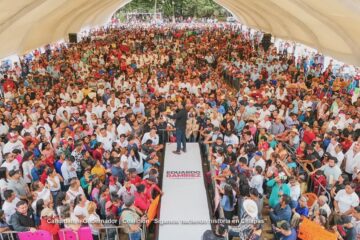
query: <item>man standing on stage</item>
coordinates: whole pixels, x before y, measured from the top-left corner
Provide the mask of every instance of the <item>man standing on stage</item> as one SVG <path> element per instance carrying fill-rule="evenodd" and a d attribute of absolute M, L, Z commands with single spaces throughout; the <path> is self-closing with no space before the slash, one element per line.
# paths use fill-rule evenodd
<path fill-rule="evenodd" d="M 168 115 L 168 117 L 175 120 L 176 133 L 177 149 L 176 151 L 173 151 L 173 153 L 178 154 L 180 154 L 181 146 L 181 142 L 183 146 L 183 149 L 182 147 L 183 152 L 186 152 L 186 139 L 185 135 L 186 131 L 186 126 L 188 114 L 182 102 L 178 102 L 177 105 L 177 109 L 175 114 L 173 115 Z"/>

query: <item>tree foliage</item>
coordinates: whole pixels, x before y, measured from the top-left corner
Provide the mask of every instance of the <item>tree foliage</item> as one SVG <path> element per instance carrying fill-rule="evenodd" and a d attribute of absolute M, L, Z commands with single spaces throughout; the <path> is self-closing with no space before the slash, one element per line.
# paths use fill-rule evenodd
<path fill-rule="evenodd" d="M 216 3 L 212 0 L 157 0 L 157 12 L 161 12 L 164 17 L 171 17 L 175 14 L 176 18 L 181 16 L 185 18 L 190 17 L 202 18 L 207 17 L 223 17 L 231 15 L 222 7 Z M 139 12 L 154 13 L 155 9 L 155 0 L 134 0 L 118 10 L 117 14 L 123 14 L 127 12 Z"/>

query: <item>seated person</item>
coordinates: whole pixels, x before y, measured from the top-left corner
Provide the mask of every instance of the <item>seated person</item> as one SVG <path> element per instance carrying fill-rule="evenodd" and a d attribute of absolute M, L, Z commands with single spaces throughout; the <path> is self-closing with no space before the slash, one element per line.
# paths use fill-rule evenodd
<path fill-rule="evenodd" d="M 287 222 L 283 222 L 280 226 L 275 228 L 276 233 L 275 237 L 276 239 L 287 240 L 296 240 L 297 238 L 297 233 L 295 229 L 291 227 L 289 223 Z"/>
<path fill-rule="evenodd" d="M 270 214 L 269 212 L 270 219 L 273 224 L 275 224 L 281 221 L 285 221 L 290 222 L 291 217 L 292 213 L 291 209 L 289 205 L 289 204 L 291 200 L 290 196 L 289 196 L 285 194 L 280 198 L 280 202 L 273 208 L 275 209 L 270 209 Z"/>

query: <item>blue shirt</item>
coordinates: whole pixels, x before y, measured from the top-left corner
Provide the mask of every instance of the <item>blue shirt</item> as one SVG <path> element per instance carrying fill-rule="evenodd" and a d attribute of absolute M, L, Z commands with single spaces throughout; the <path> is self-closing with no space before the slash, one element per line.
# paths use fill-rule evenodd
<path fill-rule="evenodd" d="M 38 181 L 40 178 L 38 170 L 39 171 L 38 169 L 34 167 L 31 171 L 31 175 L 33 183 L 34 181 Z"/>
<path fill-rule="evenodd" d="M 275 206 L 274 210 L 269 213 L 270 218 L 272 222 L 276 223 L 280 221 L 285 221 L 290 222 L 291 217 L 292 213 L 291 209 L 289 205 L 285 205 L 287 206 L 285 208 L 281 208 L 280 203 Z"/>
<path fill-rule="evenodd" d="M 295 229 L 293 227 L 291 230 L 291 235 L 287 236 L 285 236 L 281 234 L 280 239 L 281 240 L 296 240 L 297 238 L 297 234 Z"/>
<path fill-rule="evenodd" d="M 303 207 L 303 208 L 298 205 L 295 210 L 299 215 L 303 216 L 308 217 L 309 211 L 310 210 L 306 207 Z"/>
<path fill-rule="evenodd" d="M 224 195 L 221 200 L 221 206 L 223 207 L 224 211 L 233 211 L 234 209 L 234 204 L 233 204 L 231 205 L 229 196 L 225 195 Z M 233 202 L 234 203 L 234 199 Z"/>
<path fill-rule="evenodd" d="M 62 162 L 60 162 L 59 160 L 55 162 L 54 166 L 57 173 L 61 174 L 61 170 Z"/>

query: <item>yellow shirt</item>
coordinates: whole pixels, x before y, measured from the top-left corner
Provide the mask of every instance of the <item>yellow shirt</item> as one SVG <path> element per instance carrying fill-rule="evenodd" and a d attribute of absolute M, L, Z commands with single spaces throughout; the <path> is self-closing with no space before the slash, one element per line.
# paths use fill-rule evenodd
<path fill-rule="evenodd" d="M 83 88 L 82 91 L 84 97 L 87 97 L 88 95 L 92 90 L 89 88 L 87 89 Z"/>
<path fill-rule="evenodd" d="M 95 165 L 92 169 L 91 172 L 92 175 L 97 175 L 98 177 L 101 181 L 105 181 L 106 173 L 106 171 L 104 167 L 100 165 L 100 166 Z"/>

